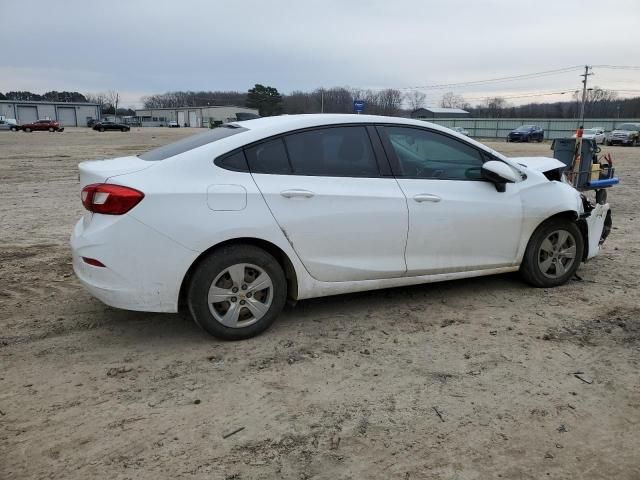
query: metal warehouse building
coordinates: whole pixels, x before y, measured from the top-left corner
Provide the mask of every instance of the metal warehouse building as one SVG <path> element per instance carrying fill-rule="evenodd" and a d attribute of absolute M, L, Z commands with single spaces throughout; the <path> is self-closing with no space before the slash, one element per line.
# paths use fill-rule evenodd
<path fill-rule="evenodd" d="M 175 121 L 181 126 L 198 127 L 208 127 L 210 121 L 215 122 L 225 122 L 257 118 L 258 114 L 258 110 L 244 107 L 228 106 L 205 106 L 201 107 L 189 107 L 167 108 L 144 109 L 136 110 L 136 116 L 141 122 L 141 126 L 166 126 L 168 122 Z"/>
<path fill-rule="evenodd" d="M 91 103 L 28 101 L 0 100 L 0 116 L 16 119 L 20 124 L 29 123 L 41 119 L 47 119 L 56 120 L 63 126 L 87 126 L 87 118 L 100 118 L 100 105 Z"/>
<path fill-rule="evenodd" d="M 424 108 L 419 108 L 411 112 L 411 118 L 418 119 L 450 118 L 463 117 L 469 117 L 469 112 L 465 110 L 456 108 L 449 108 L 429 107 Z"/>

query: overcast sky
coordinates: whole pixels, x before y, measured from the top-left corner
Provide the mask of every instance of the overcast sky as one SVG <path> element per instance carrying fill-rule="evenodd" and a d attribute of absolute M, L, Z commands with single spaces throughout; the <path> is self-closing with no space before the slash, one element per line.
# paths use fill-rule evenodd
<path fill-rule="evenodd" d="M 70 90 L 85 93 L 115 89 L 121 92 L 124 106 L 138 106 L 143 95 L 171 90 L 245 90 L 257 83 L 272 85 L 285 93 L 298 89 L 309 90 L 322 86 L 392 87 L 396 88 L 478 80 L 550 70 L 582 64 L 640 65 L 640 0 L 361 0 L 238 0 L 230 1 L 198 0 L 110 0 L 106 2 L 89 2 L 85 0 L 43 1 L 0 1 L 0 91 L 28 90 L 40 93 L 50 90 Z M 575 89 L 581 85 L 578 71 L 532 79 L 484 86 L 450 88 L 477 103 L 485 95 L 514 95 Z M 611 89 L 640 89 L 640 71 L 596 69 L 592 84 Z M 444 90 L 428 90 L 427 104 L 436 105 Z M 513 103 L 550 100 L 557 97 L 539 97 L 508 100 Z"/>

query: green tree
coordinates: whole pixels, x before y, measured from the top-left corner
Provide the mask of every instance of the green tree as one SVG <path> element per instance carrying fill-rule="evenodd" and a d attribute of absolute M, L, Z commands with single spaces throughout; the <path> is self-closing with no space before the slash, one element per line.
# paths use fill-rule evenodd
<path fill-rule="evenodd" d="M 8 98 L 5 95 L 0 92 L 0 100 L 5 100 Z"/>
<path fill-rule="evenodd" d="M 248 90 L 246 105 L 249 108 L 256 108 L 259 112 L 260 116 L 272 116 L 282 113 L 283 105 L 282 95 L 274 87 L 264 86 L 260 84 L 256 84 L 254 88 Z"/>

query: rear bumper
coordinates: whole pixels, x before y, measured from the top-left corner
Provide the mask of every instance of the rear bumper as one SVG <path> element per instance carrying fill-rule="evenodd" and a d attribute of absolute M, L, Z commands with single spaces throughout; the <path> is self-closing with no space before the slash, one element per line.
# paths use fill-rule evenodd
<path fill-rule="evenodd" d="M 176 312 L 178 308 L 178 298 L 182 281 L 189 267 L 197 257 L 197 253 L 184 247 L 129 216 L 88 215 L 76 224 L 71 239 L 74 272 L 81 283 L 93 296 L 110 306 L 130 310 L 157 312 Z M 85 263 L 81 257 L 96 259 L 106 266 L 98 267 Z"/>

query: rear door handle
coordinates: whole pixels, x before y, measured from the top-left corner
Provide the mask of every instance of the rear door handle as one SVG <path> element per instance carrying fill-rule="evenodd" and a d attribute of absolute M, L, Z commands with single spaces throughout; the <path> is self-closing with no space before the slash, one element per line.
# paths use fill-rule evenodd
<path fill-rule="evenodd" d="M 418 194 L 413 197 L 414 200 L 419 203 L 424 202 L 432 202 L 436 203 L 441 201 L 441 197 L 438 196 L 433 194 L 428 194 L 424 193 L 422 194 Z"/>
<path fill-rule="evenodd" d="M 309 198 L 314 197 L 315 193 L 311 191 L 300 189 L 293 189 L 289 190 L 281 191 L 281 195 L 286 198 L 292 198 L 296 197 Z"/>

